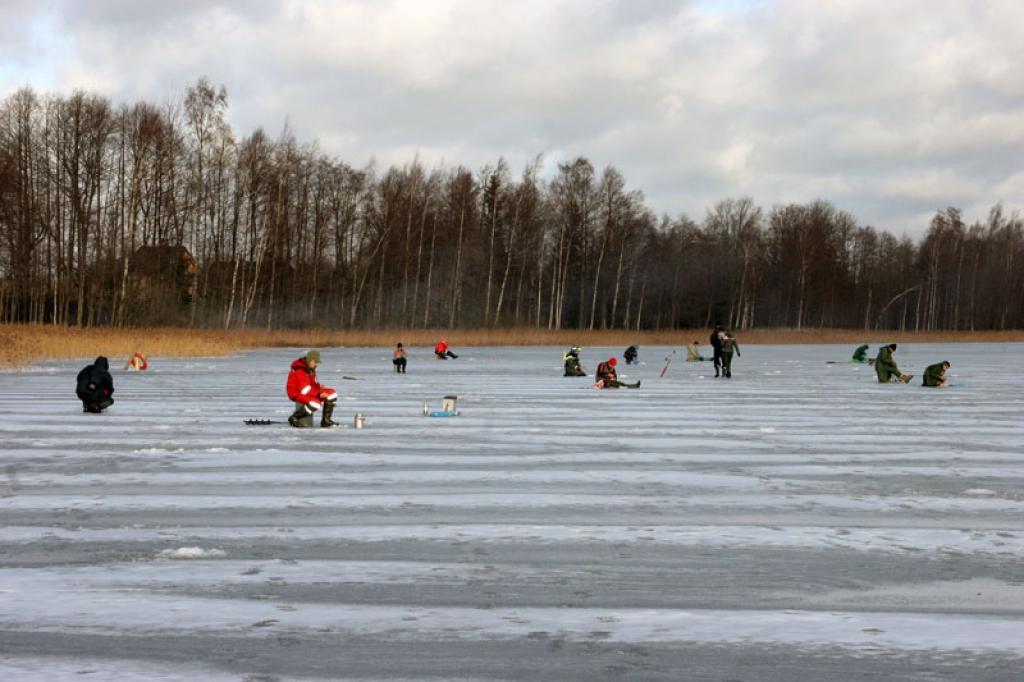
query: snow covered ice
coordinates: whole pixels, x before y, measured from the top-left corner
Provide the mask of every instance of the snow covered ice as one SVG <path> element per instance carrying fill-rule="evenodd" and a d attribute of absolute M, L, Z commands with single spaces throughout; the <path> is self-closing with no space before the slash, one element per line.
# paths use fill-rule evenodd
<path fill-rule="evenodd" d="M 288 364 L 305 349 L 279 349 L 220 359 L 153 360 L 145 373 L 114 372 L 116 404 L 104 415 L 81 414 L 73 379 L 85 361 L 44 363 L 0 375 L 0 680 L 530 679 L 719 679 L 766 680 L 925 679 L 1020 680 L 1024 672 L 1024 344 L 901 344 L 896 359 L 915 378 L 910 385 L 878 385 L 871 367 L 849 364 L 847 346 L 744 346 L 731 380 L 714 379 L 710 363 L 673 362 L 666 378 L 658 379 L 668 348 L 640 347 L 641 366 L 618 366 L 626 381 L 643 380 L 641 390 L 593 391 L 590 378 L 562 378 L 561 348 L 457 348 L 459 360 L 436 361 L 428 348 L 411 349 L 408 375 L 391 372 L 390 349 L 322 349 L 321 381 L 342 393 L 334 419 L 348 425 L 356 412 L 366 415 L 366 428 L 292 430 L 288 425 L 244 426 L 243 418 L 285 419 L 292 409 L 282 393 Z M 918 386 L 924 366 L 946 359 L 961 386 L 930 390 Z M 436 409 L 445 394 L 459 395 L 459 418 L 422 417 L 423 402 Z M 587 370 L 621 349 L 583 349 Z"/>

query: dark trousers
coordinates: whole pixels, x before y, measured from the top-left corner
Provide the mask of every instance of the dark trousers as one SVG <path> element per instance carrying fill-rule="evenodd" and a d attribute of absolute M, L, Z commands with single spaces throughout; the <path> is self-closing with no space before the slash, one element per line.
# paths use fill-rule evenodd
<path fill-rule="evenodd" d="M 395 371 L 398 373 L 405 373 L 406 371 L 407 359 L 403 357 L 393 358 L 393 363 L 395 367 Z"/>
<path fill-rule="evenodd" d="M 733 356 L 733 352 L 722 352 L 721 355 L 722 373 L 724 377 L 731 378 L 731 364 Z"/>
<path fill-rule="evenodd" d="M 602 384 L 602 388 L 606 389 L 615 388 L 639 388 L 639 382 L 634 383 L 630 384 L 616 380 L 604 379 Z"/>
<path fill-rule="evenodd" d="M 716 376 L 718 375 L 723 363 L 723 354 L 721 349 L 716 346 L 713 350 L 713 362 L 715 370 Z"/>
<path fill-rule="evenodd" d="M 104 398 L 100 400 L 87 401 L 83 400 L 83 411 L 90 413 L 99 413 L 113 404 L 113 398 Z"/>

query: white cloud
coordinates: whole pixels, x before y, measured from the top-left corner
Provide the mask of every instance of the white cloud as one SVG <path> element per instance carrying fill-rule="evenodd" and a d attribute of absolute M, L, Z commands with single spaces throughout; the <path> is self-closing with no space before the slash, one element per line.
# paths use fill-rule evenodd
<path fill-rule="evenodd" d="M 1024 3 L 1008 0 L 968 3 L 957 0 L 856 0 L 823 3 L 817 0 L 690 2 L 447 0 L 194 2 L 130 0 L 84 3 L 67 1 L 54 4 L 6 3 L 0 12 L 0 38 L 18 38 L 17 47 L 0 48 L 0 96 L 27 81 L 43 89 L 87 87 L 121 100 L 167 100 L 204 74 L 228 88 L 233 123 L 243 135 L 261 124 L 274 134 L 287 119 L 301 140 L 319 139 L 324 149 L 358 166 L 371 159 L 405 164 L 418 152 L 424 161 L 479 166 L 502 156 L 521 165 L 541 151 L 550 161 L 585 153 L 597 167 L 616 165 L 657 211 L 700 217 L 710 201 L 745 193 L 765 204 L 825 198 L 875 226 L 921 233 L 929 211 L 960 202 L 969 217 L 983 217 L 995 201 L 1020 206 L 1019 160 L 1024 147 L 1024 42 L 1019 39 Z"/>

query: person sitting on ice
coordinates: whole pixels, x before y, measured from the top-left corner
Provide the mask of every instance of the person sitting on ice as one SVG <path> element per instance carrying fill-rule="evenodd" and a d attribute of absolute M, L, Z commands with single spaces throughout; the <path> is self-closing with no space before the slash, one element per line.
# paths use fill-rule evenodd
<path fill-rule="evenodd" d="M 148 362 L 145 356 L 140 352 L 136 352 L 131 356 L 129 357 L 123 368 L 124 370 L 139 371 L 145 371 L 148 367 Z"/>
<path fill-rule="evenodd" d="M 564 376 L 568 377 L 587 376 L 581 365 L 579 355 L 582 349 L 578 346 L 573 346 L 569 351 L 563 354 L 564 366 Z"/>
<path fill-rule="evenodd" d="M 320 352 L 311 349 L 306 355 L 292 362 L 286 385 L 287 397 L 295 403 L 295 412 L 287 419 L 293 427 L 308 428 L 313 426 L 313 414 L 322 408 L 320 427 L 329 427 L 337 425 L 332 419 L 333 412 L 338 396 L 335 390 L 317 383 L 316 369 L 320 362 Z"/>
<path fill-rule="evenodd" d="M 77 376 L 76 394 L 83 404 L 83 412 L 98 414 L 113 404 L 112 394 L 114 390 L 111 376 L 109 372 L 109 363 L 107 358 L 99 355 L 92 364 L 88 365 L 81 370 Z"/>
<path fill-rule="evenodd" d="M 393 352 L 393 360 L 392 360 L 396 373 L 406 373 L 407 358 L 407 354 L 403 347 L 403 343 L 399 342 L 396 348 Z"/>
<path fill-rule="evenodd" d="M 456 359 L 458 356 L 449 350 L 448 344 L 447 340 L 441 340 L 435 347 L 434 351 L 437 358 L 443 360 L 450 358 Z"/>
<path fill-rule="evenodd" d="M 867 354 L 869 348 L 869 344 L 863 344 L 856 349 L 852 357 L 852 362 L 864 364 L 868 361 Z"/>
<path fill-rule="evenodd" d="M 874 365 L 879 383 L 889 383 L 897 380 L 906 383 L 912 379 L 912 375 L 906 375 L 901 372 L 893 358 L 893 354 L 897 348 L 897 344 L 892 343 L 885 346 L 880 347 L 879 352 L 875 360 Z"/>
<path fill-rule="evenodd" d="M 699 348 L 699 342 L 695 340 L 687 347 L 687 356 L 686 361 L 690 362 L 703 361 L 706 359 L 701 355 Z"/>
<path fill-rule="evenodd" d="M 946 385 L 946 372 L 951 366 L 947 360 L 942 362 L 930 365 L 925 370 L 923 376 L 923 381 L 922 386 L 929 387 L 941 387 Z"/>
<path fill-rule="evenodd" d="M 638 364 L 638 348 L 634 345 L 630 345 L 624 352 L 624 359 L 627 365 Z"/>
<path fill-rule="evenodd" d="M 596 375 L 598 380 L 596 385 L 602 388 L 618 388 L 622 387 L 631 388 L 640 388 L 640 382 L 638 381 L 634 384 L 623 383 L 618 380 L 616 369 L 617 361 L 616 357 L 611 357 L 606 361 L 599 364 L 597 370 Z"/>

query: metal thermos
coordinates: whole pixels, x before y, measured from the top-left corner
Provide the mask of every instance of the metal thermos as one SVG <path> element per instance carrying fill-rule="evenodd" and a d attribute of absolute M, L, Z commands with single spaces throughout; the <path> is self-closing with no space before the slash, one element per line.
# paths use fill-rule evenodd
<path fill-rule="evenodd" d="M 364 428 L 365 418 L 363 414 L 357 413 L 354 417 L 353 427 L 357 429 L 361 429 Z"/>
<path fill-rule="evenodd" d="M 423 415 L 426 416 L 429 414 L 429 404 L 428 402 L 424 402 L 423 407 Z"/>

